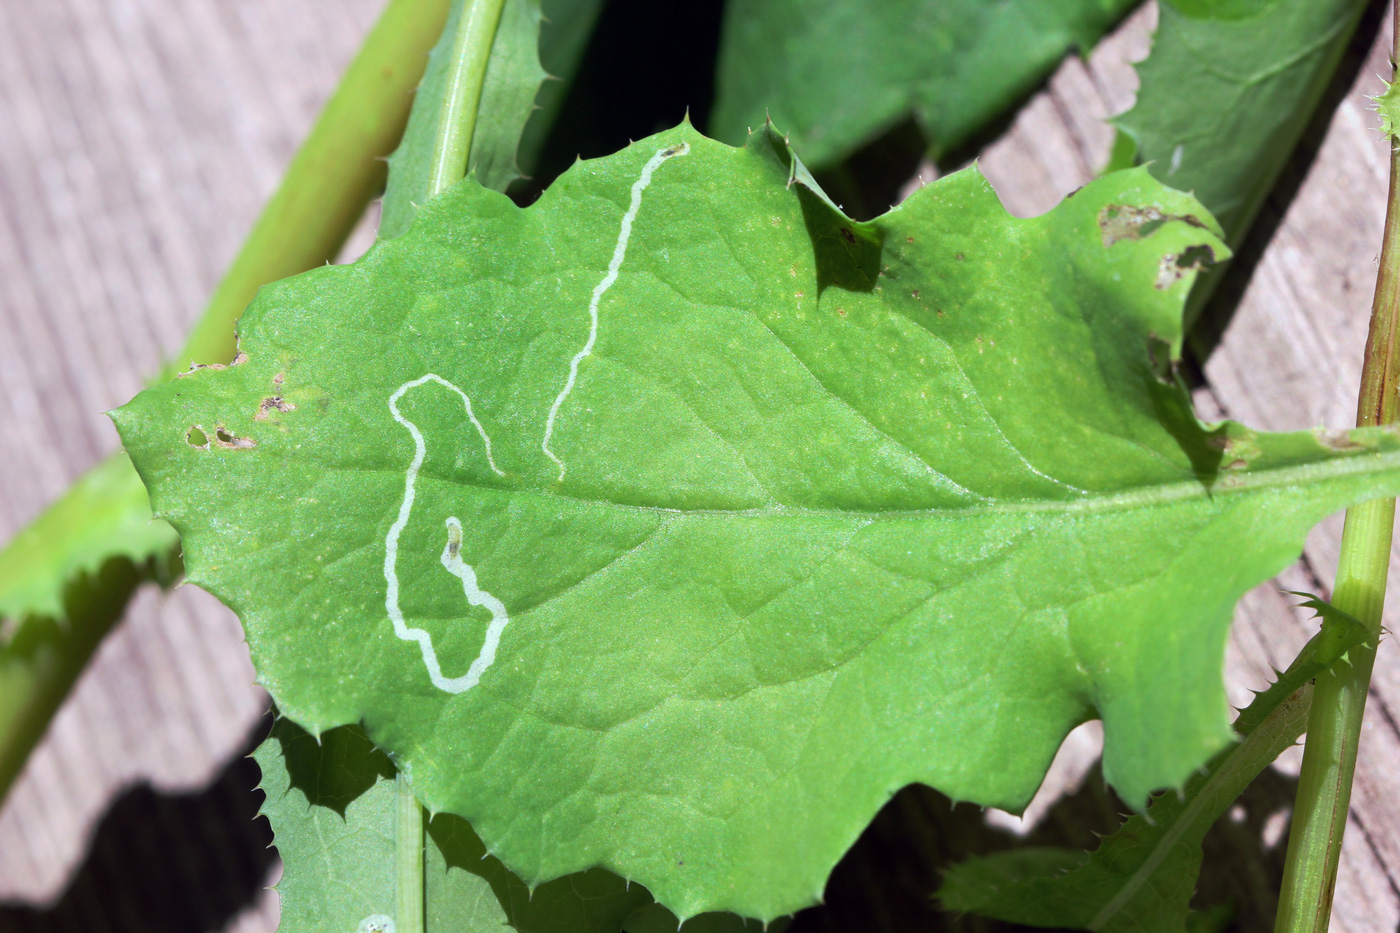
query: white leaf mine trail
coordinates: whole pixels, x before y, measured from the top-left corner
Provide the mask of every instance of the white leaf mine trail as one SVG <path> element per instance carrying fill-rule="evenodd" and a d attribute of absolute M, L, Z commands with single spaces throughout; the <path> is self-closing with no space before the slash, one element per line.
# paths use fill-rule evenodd
<path fill-rule="evenodd" d="M 469 396 L 454 384 L 435 374 L 430 373 L 403 384 L 389 398 L 388 405 L 393 418 L 409 432 L 415 446 L 415 453 L 406 473 L 405 490 L 398 514 L 386 537 L 384 571 L 386 582 L 386 609 L 399 639 L 418 643 L 432 683 L 448 693 L 460 693 L 475 685 L 494 658 L 500 636 L 509 620 L 503 605 L 490 594 L 478 587 L 474 571 L 460 559 L 461 527 L 457 517 L 447 518 L 448 543 L 440 559 L 444 567 L 462 580 L 469 604 L 489 608 L 493 617 L 482 651 L 465 675 L 455 678 L 444 677 L 429 633 L 422 629 L 409 627 L 401 611 L 397 567 L 399 539 L 408 522 L 416 496 L 416 481 L 426 455 L 426 442 L 416 424 L 403 415 L 398 406 L 399 401 L 410 390 L 433 381 L 458 394 L 463 401 L 467 416 L 482 439 L 487 460 L 492 470 L 499 475 L 505 475 L 494 462 L 489 436 L 475 415 Z"/>
<path fill-rule="evenodd" d="M 568 376 L 563 387 L 555 399 L 547 416 L 541 448 L 544 454 L 559 467 L 558 479 L 562 482 L 566 471 L 565 463 L 550 449 L 550 442 L 559 410 L 576 384 L 579 367 L 582 361 L 591 354 L 596 343 L 599 324 L 599 305 L 603 296 L 617 280 L 626 252 L 634 221 L 640 207 L 643 193 L 657 168 L 668 159 L 686 155 L 689 151 L 688 144 L 683 143 L 658 150 L 645 165 L 639 177 L 631 187 L 630 204 L 621 221 L 619 236 L 605 276 L 593 291 L 589 306 L 590 326 L 588 336 L 582 349 L 571 359 Z"/>
<path fill-rule="evenodd" d="M 479 586 L 474 568 L 461 559 L 462 526 L 457 516 L 446 518 L 447 540 L 439 560 L 445 569 L 461 580 L 468 604 L 487 609 L 491 615 L 483 647 L 465 674 L 458 677 L 445 677 L 429 632 L 407 624 L 400 605 L 400 585 L 397 573 L 398 545 L 415 503 L 417 478 L 426 456 L 426 442 L 417 425 L 402 414 L 398 406 L 405 394 L 432 381 L 460 395 L 467 416 L 482 440 L 488 465 L 498 475 L 505 476 L 494 461 L 489 435 L 475 415 L 470 398 L 461 388 L 432 372 L 400 385 L 387 400 L 392 417 L 409 432 L 416 450 L 406 472 L 404 494 L 397 516 L 385 538 L 386 610 L 398 638 L 418 643 L 431 683 L 447 693 L 459 694 L 478 684 L 495 659 L 501 636 L 510 619 L 504 603 Z M 606 274 L 593 291 L 588 309 L 590 321 L 588 336 L 582 349 L 572 357 L 564 386 L 554 400 L 546 420 L 541 450 L 559 468 L 559 481 L 564 478 L 566 466 L 549 446 L 559 411 L 576 384 L 581 362 L 591 354 L 598 338 L 600 300 L 618 279 L 642 196 L 658 167 L 669 159 L 688 154 L 689 144 L 682 143 L 658 150 L 645 165 L 630 190 L 630 204 L 621 221 L 619 235 Z"/>

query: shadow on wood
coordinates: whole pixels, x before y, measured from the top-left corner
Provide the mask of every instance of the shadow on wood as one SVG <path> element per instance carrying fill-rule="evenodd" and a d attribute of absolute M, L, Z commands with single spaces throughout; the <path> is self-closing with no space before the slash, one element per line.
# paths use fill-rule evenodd
<path fill-rule="evenodd" d="M 275 860 L 268 820 L 257 815 L 264 794 L 256 789 L 260 771 L 247 755 L 268 730 L 271 720 L 266 717 L 255 728 L 246 747 L 223 768 L 209 786 L 188 794 L 164 794 L 142 784 L 118 796 L 99 824 L 86 857 L 64 893 L 52 906 L 0 904 L 0 929 L 8 933 L 182 933 L 223 929 L 235 916 L 257 903 Z"/>

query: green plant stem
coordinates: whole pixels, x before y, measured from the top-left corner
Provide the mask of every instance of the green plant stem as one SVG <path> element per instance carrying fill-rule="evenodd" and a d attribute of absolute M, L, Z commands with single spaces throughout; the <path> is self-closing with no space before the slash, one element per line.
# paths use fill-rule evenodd
<path fill-rule="evenodd" d="M 385 158 L 403 132 L 415 88 L 447 16 L 448 0 L 391 0 L 373 28 L 177 357 L 165 366 L 158 378 L 169 378 L 192 362 L 223 363 L 234 357 L 236 319 L 261 285 L 333 260 L 382 182 Z M 77 573 L 63 597 L 65 618 L 32 620 L 33 612 L 15 611 L 19 628 L 11 642 L 0 645 L 0 800 L 100 642 L 120 617 L 123 607 L 145 575 L 130 561 L 109 560 L 88 572 Z M 85 490 L 94 485 L 141 488 L 125 452 L 118 452 L 88 471 L 29 527 L 44 531 L 37 541 L 24 531 L 0 556 L 0 583 L 42 574 L 26 567 L 41 553 L 44 561 L 66 568 L 88 560 L 77 556 L 99 546 L 108 530 L 71 521 L 71 514 L 83 511 Z M 152 521 L 144 493 L 137 493 L 130 508 L 141 512 L 110 523 L 124 528 Z M 175 557 L 142 557 L 140 567 L 165 566 Z M 127 542 L 119 533 L 110 544 L 112 554 L 123 555 Z M 45 634 L 25 630 L 42 621 Z"/>
<path fill-rule="evenodd" d="M 159 376 L 162 381 L 190 363 L 226 363 L 235 356 L 235 321 L 262 285 L 315 267 L 335 258 L 371 199 L 382 189 L 386 158 L 402 135 L 414 91 L 426 67 L 427 54 L 443 30 L 449 0 L 391 0 L 358 53 L 215 292 L 181 352 Z"/>
<path fill-rule="evenodd" d="M 423 809 L 418 803 L 404 774 L 400 772 L 396 777 L 395 912 L 395 933 L 425 933 L 424 847 L 425 843 Z"/>
<path fill-rule="evenodd" d="M 1349 650 L 1347 662 L 1339 664 L 1318 677 L 1308 726 L 1303 768 L 1299 779 L 1276 931 L 1325 933 L 1328 928 L 1333 892 L 1350 800 L 1357 748 L 1375 654 L 1375 640 Z M 1348 511 L 1334 605 L 1358 618 L 1378 635 L 1394 513 L 1395 499 L 1367 502 Z"/>
<path fill-rule="evenodd" d="M 1305 727 L 1314 689 L 1305 685 L 1286 698 L 1237 745 L 1209 763 L 1207 776 L 1201 781 L 1192 781 L 1187 786 L 1188 803 L 1178 812 L 1173 812 L 1166 832 L 1152 841 L 1150 854 L 1095 915 L 1086 927 L 1092 931 L 1103 930 L 1124 913 L 1173 852 L 1186 845 L 1198 847 L 1209 828 L 1250 785 L 1257 776 L 1285 750 L 1295 744 Z M 1148 812 L 1149 819 L 1159 815 Z"/>
<path fill-rule="evenodd" d="M 452 49 L 452 63 L 445 95 L 439 103 L 444 117 L 439 123 L 429 170 L 428 189 L 430 195 L 434 195 L 465 177 L 488 63 L 505 0 L 472 0 L 462 12 L 465 22 L 460 25 Z"/>
<path fill-rule="evenodd" d="M 443 97 L 437 101 L 419 100 L 416 106 L 441 108 L 442 113 L 428 166 L 427 194 L 432 198 L 465 177 L 490 54 L 505 0 L 467 0 L 451 51 L 451 64 Z M 402 771 L 397 776 L 396 889 L 396 933 L 424 933 L 424 860 L 423 811 Z"/>
<path fill-rule="evenodd" d="M 1361 503 L 1347 511 L 1333 604 L 1368 627 L 1371 637 L 1348 652 L 1347 663 L 1336 664 L 1317 678 L 1292 824 L 1275 931 L 1279 933 L 1324 933 L 1328 929 L 1339 858 L 1348 812 L 1359 738 L 1380 629 L 1395 515 L 1394 498 Z M 1400 155 L 1392 148 L 1386 225 L 1359 396 L 1357 422 L 1361 426 L 1395 423 L 1397 411 L 1396 336 L 1400 321 Z"/>

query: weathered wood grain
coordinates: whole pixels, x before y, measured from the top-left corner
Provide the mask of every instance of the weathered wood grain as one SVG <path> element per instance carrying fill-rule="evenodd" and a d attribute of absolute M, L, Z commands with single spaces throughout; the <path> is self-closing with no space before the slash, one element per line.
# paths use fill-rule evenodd
<path fill-rule="evenodd" d="M 11 534 L 116 442 L 102 411 L 126 400 L 179 342 L 374 15 L 378 0 L 240 0 L 55 0 L 49 3 L 0 3 L 0 421 L 0 536 Z M 0 901 L 44 902 L 63 893 L 104 808 L 126 785 L 143 780 L 168 793 L 202 787 L 244 746 L 262 708 L 236 622 L 209 597 L 186 589 L 168 597 L 145 593 L 102 649 L 0 813 Z M 1388 38 L 1383 38 L 1341 105 L 1291 203 L 1272 204 L 1277 226 L 1230 321 L 1205 324 L 1221 332 L 1197 395 L 1203 411 L 1277 429 L 1351 422 L 1385 199 L 1385 150 L 1361 95 L 1378 91 Z M 1127 109 L 1135 82 L 1128 63 L 1145 55 L 1154 14 L 1149 8 L 1134 16 L 1086 62 L 1070 60 L 980 161 L 1011 211 L 1037 214 L 1092 177 L 1112 142 L 1102 117 Z M 1395 930 L 1400 916 L 1400 665 L 1387 645 L 1378 663 L 1333 929 L 1364 933 Z M 1341 524 L 1333 519 L 1313 533 L 1301 564 L 1241 602 L 1226 664 L 1233 699 L 1242 703 L 1273 667 L 1285 664 L 1310 631 L 1282 591 L 1330 586 Z M 1048 790 L 1076 784 L 1094 753 L 1093 731 L 1078 736 L 1058 762 Z M 268 894 L 228 922 L 239 931 L 271 930 L 276 899 Z M 85 907 L 85 929 L 131 929 L 94 902 Z"/>
<path fill-rule="evenodd" d="M 0 374 L 0 537 L 8 537 L 118 442 L 103 412 L 126 401 L 179 343 L 380 7 L 379 0 L 239 0 L 59 0 L 43 3 L 0 3 Z M 116 794 L 137 781 L 168 795 L 204 787 L 244 748 L 267 700 L 256 688 L 237 620 L 205 594 L 186 588 L 167 597 L 144 593 L 95 659 L 0 812 L 0 900 L 47 901 L 59 896 L 83 858 L 97 821 Z M 275 927 L 275 897 L 269 893 L 235 920 L 238 930 L 267 930 Z M 85 929 L 135 929 L 110 904 L 85 907 Z M 198 849 L 201 829 L 195 824 L 185 844 Z"/>

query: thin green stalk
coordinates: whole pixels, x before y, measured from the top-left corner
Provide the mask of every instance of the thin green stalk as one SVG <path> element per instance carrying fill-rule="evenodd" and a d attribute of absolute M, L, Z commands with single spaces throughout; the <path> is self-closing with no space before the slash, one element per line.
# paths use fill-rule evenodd
<path fill-rule="evenodd" d="M 434 195 L 460 180 L 465 176 L 490 54 L 504 5 L 504 0 L 473 0 L 462 13 L 464 20 L 459 26 L 452 48 L 452 65 L 443 99 L 438 103 L 443 113 L 439 123 L 429 170 L 428 189 L 430 195 Z"/>
<path fill-rule="evenodd" d="M 141 483 L 121 451 L 92 468 L 0 553 L 0 593 L 10 604 L 4 612 L 20 625 L 7 642 L 0 638 L 0 800 L 100 642 L 111 629 L 145 572 L 132 566 L 163 567 L 176 557 L 136 548 L 132 541 L 150 536 L 151 514 Z M 164 380 L 193 362 L 224 363 L 234 357 L 236 319 L 261 285 L 333 260 L 383 179 L 384 159 L 402 134 L 416 85 L 447 16 L 448 0 L 392 0 L 367 38 L 181 351 L 159 374 Z M 93 488 L 105 491 L 100 507 L 92 507 Z"/>
<path fill-rule="evenodd" d="M 411 180 L 404 180 L 411 190 L 425 190 L 428 197 L 436 196 L 465 177 L 489 58 L 505 0 L 462 0 L 461 19 L 448 21 L 447 29 L 456 29 L 451 37 L 444 35 L 443 44 L 451 42 L 446 77 L 437 100 L 420 98 L 414 106 L 435 113 L 437 126 L 427 164 L 417 163 L 416 170 L 427 172 L 426 185 L 421 189 Z M 423 813 L 403 772 L 397 774 L 396 887 L 396 933 L 424 933 L 424 852 Z M 442 54 L 441 45 L 435 54 Z"/>
<path fill-rule="evenodd" d="M 395 933 L 425 933 L 424 847 L 425 843 L 423 811 L 413 794 L 405 775 L 400 772 L 396 778 L 395 913 Z"/>
<path fill-rule="evenodd" d="M 1371 637 L 1347 653 L 1350 664 L 1338 664 L 1318 677 L 1308 723 L 1306 743 L 1290 836 L 1275 933 L 1324 933 L 1328 929 L 1338 864 L 1349 806 L 1359 738 L 1381 624 L 1395 514 L 1394 498 L 1360 504 L 1347 511 L 1333 605 L 1364 623 Z M 1397 334 L 1400 330 L 1400 155 L 1392 143 L 1389 195 L 1383 245 L 1363 368 L 1357 418 L 1358 425 L 1393 424 L 1397 419 Z M 1400 8 L 1396 8 L 1396 26 L 1400 28 Z"/>

